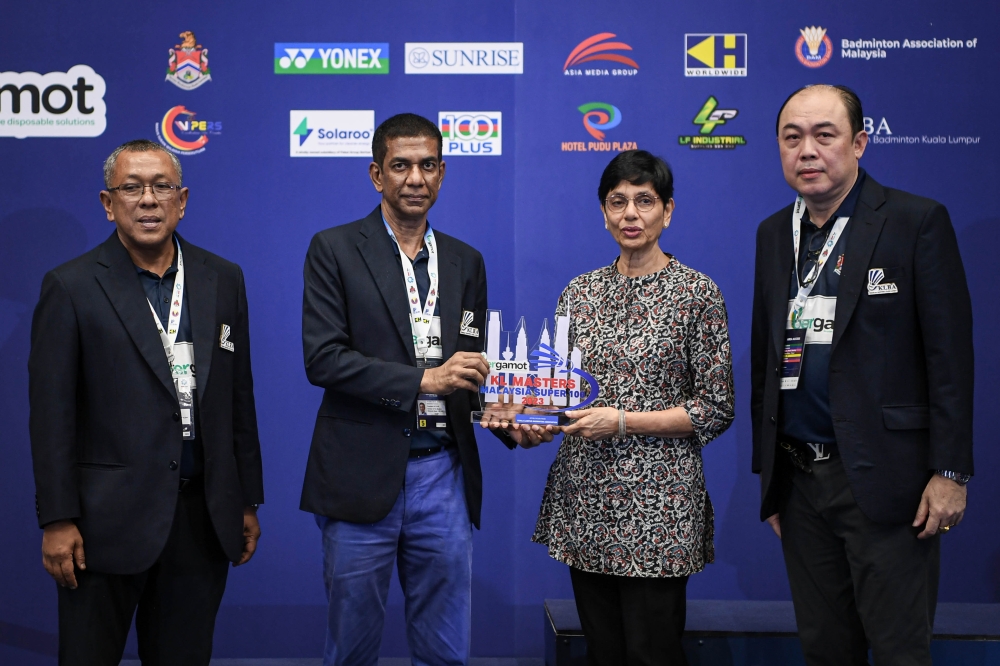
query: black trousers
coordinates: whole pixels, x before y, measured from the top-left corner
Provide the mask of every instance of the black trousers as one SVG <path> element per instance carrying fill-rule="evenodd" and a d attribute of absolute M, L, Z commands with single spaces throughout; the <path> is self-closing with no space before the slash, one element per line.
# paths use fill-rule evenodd
<path fill-rule="evenodd" d="M 915 538 L 922 528 L 874 523 L 863 514 L 851 492 L 841 458 L 811 464 L 812 472 L 790 471 L 793 476 L 788 499 L 780 513 L 783 549 L 805 661 L 810 666 L 851 666 L 866 663 L 870 645 L 876 666 L 893 665 L 931 666 L 930 646 L 938 586 L 940 536 L 924 540 Z"/>
<path fill-rule="evenodd" d="M 215 619 L 225 588 L 229 564 L 218 541 L 206 507 L 203 486 L 197 483 L 186 486 L 179 494 L 174 521 L 165 548 L 151 569 L 135 575 L 116 575 L 76 569 L 77 589 L 58 587 L 59 635 L 59 666 L 118 666 L 123 654 L 130 625 L 135 614 L 140 658 L 144 666 L 208 666 L 211 656 Z"/>
<path fill-rule="evenodd" d="M 592 573 L 569 567 L 578 611 L 587 643 L 587 657 L 589 666 L 688 666 L 681 641 L 686 619 L 686 587 L 689 577 L 641 578 Z"/>

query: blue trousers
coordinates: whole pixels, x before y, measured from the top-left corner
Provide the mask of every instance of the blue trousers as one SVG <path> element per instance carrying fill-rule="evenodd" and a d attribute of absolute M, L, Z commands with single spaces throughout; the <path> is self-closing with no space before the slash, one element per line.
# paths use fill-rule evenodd
<path fill-rule="evenodd" d="M 455 454 L 445 451 L 408 461 L 404 486 L 388 516 L 373 524 L 350 523 L 316 515 L 316 521 L 321 530 L 324 556 L 324 578 L 329 606 L 323 665 L 377 666 L 393 563 L 398 561 L 398 575 L 404 594 L 408 641 L 413 665 L 467 665 L 470 653 L 472 529 L 465 498 L 462 468 Z"/>

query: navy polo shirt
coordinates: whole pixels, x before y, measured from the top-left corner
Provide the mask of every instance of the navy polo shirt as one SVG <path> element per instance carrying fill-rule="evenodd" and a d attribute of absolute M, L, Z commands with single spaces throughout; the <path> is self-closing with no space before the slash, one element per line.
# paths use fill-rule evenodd
<path fill-rule="evenodd" d="M 447 430 L 418 430 L 414 426 L 411 441 L 411 449 L 433 448 L 439 446 L 451 446 L 455 441 L 451 434 L 450 413 L 448 416 L 449 426 Z M 425 244 L 411 261 L 421 304 L 425 302 L 430 288 L 430 280 L 428 271 L 429 253 Z M 392 245 L 395 256 L 399 262 L 400 251 L 397 243 L 393 241 Z M 435 305 L 434 316 L 440 316 L 440 296 Z M 405 280 L 400 284 L 405 292 L 406 286 Z M 407 318 L 411 316 L 408 311 Z"/>
<path fill-rule="evenodd" d="M 849 220 L 824 266 L 810 294 L 810 300 L 826 301 L 828 307 L 819 309 L 828 311 L 828 317 L 816 317 L 812 323 L 819 339 L 812 343 L 807 335 L 798 389 L 780 391 L 781 407 L 780 434 L 797 441 L 834 445 L 836 441 L 829 403 L 829 368 L 832 346 L 827 339 L 832 338 L 834 310 L 843 263 L 851 259 L 845 255 L 851 224 Z M 796 274 L 790 275 L 789 300 L 797 296 L 800 277 L 804 278 L 803 269 L 807 260 L 807 249 L 816 233 L 827 237 L 837 218 L 853 216 L 865 178 L 865 171 L 860 168 L 857 180 L 848 195 L 837 210 L 821 228 L 812 223 L 807 208 L 801 223 L 801 240 Z"/>
<path fill-rule="evenodd" d="M 177 272 L 177 256 L 175 252 L 174 260 L 162 277 L 152 272 L 135 266 L 136 270 L 147 299 L 156 312 L 164 329 L 167 329 L 171 298 Z M 204 471 L 204 454 L 200 434 L 201 428 L 199 418 L 197 387 L 193 392 L 193 412 L 192 417 L 195 428 L 195 438 L 191 440 L 182 440 L 183 446 L 180 468 L 180 477 L 186 479 L 201 475 Z M 188 291 L 191 283 L 186 279 L 184 287 L 184 295 L 176 342 L 193 342 L 193 337 L 189 307 Z"/>

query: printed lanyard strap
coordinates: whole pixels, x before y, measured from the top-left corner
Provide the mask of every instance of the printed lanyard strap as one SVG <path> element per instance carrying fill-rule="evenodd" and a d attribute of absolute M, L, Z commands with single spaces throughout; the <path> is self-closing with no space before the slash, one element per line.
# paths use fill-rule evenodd
<path fill-rule="evenodd" d="M 438 259 L 433 231 L 428 223 L 427 231 L 424 236 L 424 242 L 428 252 L 428 274 L 430 283 L 426 299 L 422 308 L 420 302 L 419 291 L 416 285 L 416 277 L 412 263 L 407 255 L 402 250 L 394 233 L 388 224 L 383 218 L 387 231 L 392 239 L 397 245 L 406 283 L 408 302 L 411 314 L 410 321 L 416 355 L 422 358 L 426 357 L 429 346 L 428 335 L 438 298 Z"/>
<path fill-rule="evenodd" d="M 798 285 L 798 291 L 789 313 L 789 321 L 793 322 L 803 312 L 809 296 L 825 264 L 850 218 L 844 216 L 837 218 L 829 234 L 815 265 L 808 275 L 804 277 L 801 282 L 797 280 Z M 801 221 L 806 209 L 803 198 L 799 196 L 796 201 L 792 219 L 793 240 L 795 260 L 795 273 L 798 274 L 798 265 L 801 236 Z"/>
<path fill-rule="evenodd" d="M 184 294 L 184 265 L 182 252 L 178 241 L 176 245 L 177 253 L 177 270 L 170 305 L 167 327 L 164 331 L 161 321 L 152 304 L 147 300 L 156 325 L 172 371 L 174 354 L 173 349 L 178 334 Z"/>

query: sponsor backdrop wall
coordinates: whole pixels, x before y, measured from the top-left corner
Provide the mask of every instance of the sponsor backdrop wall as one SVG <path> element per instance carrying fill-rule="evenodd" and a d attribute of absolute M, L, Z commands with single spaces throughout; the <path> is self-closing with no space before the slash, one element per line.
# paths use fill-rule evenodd
<path fill-rule="evenodd" d="M 976 475 L 965 522 L 943 541 L 942 601 L 1000 602 L 1000 471 L 991 420 L 1000 392 L 996 346 L 999 218 L 991 201 L 997 179 L 998 9 L 993 2 L 714 3 L 709 11 L 702 2 L 593 2 L 279 3 L 144 5 L 98 2 L 8 3 L 0 33 L 0 473 L 0 663 L 53 664 L 56 626 L 55 587 L 40 565 L 27 425 L 27 359 L 31 316 L 44 272 L 103 241 L 112 230 L 98 202 L 103 158 L 118 144 L 138 136 L 160 141 L 179 154 L 192 196 L 179 230 L 192 241 L 243 265 L 247 278 L 267 501 L 260 512 L 264 535 L 253 563 L 232 573 L 217 629 L 217 656 L 319 656 L 324 618 L 319 535 L 312 518 L 297 509 L 313 418 L 322 394 L 304 378 L 300 343 L 301 266 L 309 240 L 316 231 L 365 216 L 379 201 L 367 177 L 372 128 L 392 114 L 411 110 L 438 122 L 445 135 L 447 176 L 431 222 L 483 251 L 489 274 L 490 306 L 525 318 L 532 340 L 569 278 L 613 261 L 617 248 L 603 228 L 595 194 L 600 172 L 617 151 L 637 146 L 665 157 L 675 169 L 677 209 L 662 246 L 719 283 L 728 304 L 739 412 L 733 428 L 704 450 L 708 488 L 715 506 L 717 561 L 690 581 L 691 598 L 789 599 L 778 542 L 757 519 L 758 479 L 750 473 L 748 342 L 756 223 L 794 199 L 780 172 L 774 131 L 775 113 L 788 92 L 810 82 L 846 83 L 859 91 L 872 140 L 862 163 L 877 180 L 945 202 L 957 228 L 975 305 L 977 368 Z M 475 533 L 474 655 L 537 656 L 542 652 L 542 599 L 572 596 L 567 569 L 529 541 L 547 472 L 559 443 L 512 453 L 488 435 L 480 438 L 485 481 L 483 531 Z M 385 656 L 406 655 L 401 594 L 394 583 L 382 649 Z"/>

